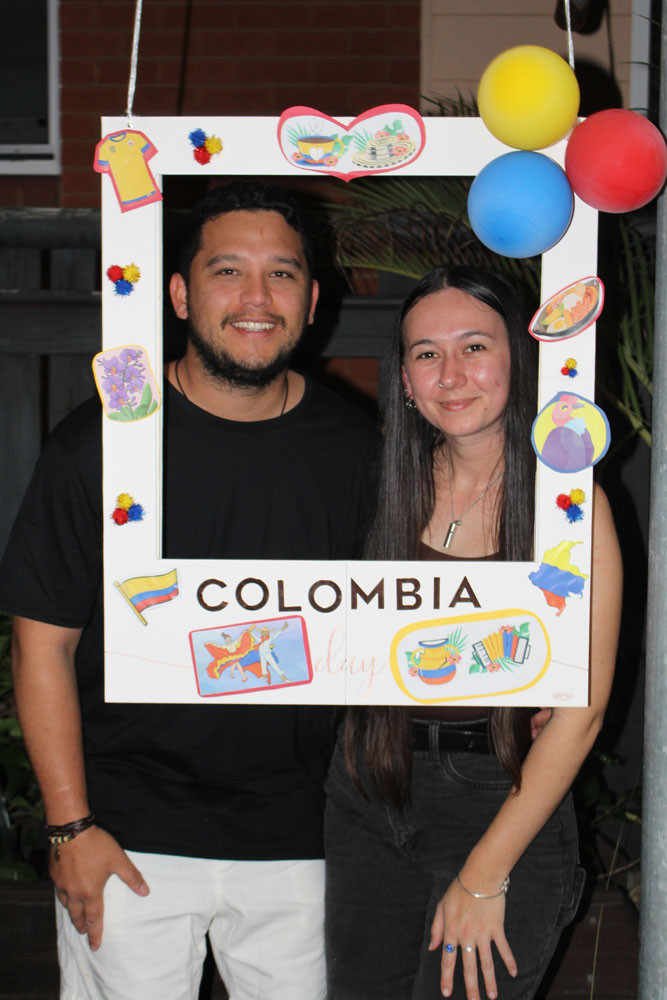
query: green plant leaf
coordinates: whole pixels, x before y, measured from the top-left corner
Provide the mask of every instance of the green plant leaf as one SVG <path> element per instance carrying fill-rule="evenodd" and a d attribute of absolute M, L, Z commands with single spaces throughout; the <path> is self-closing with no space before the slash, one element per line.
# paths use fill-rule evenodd
<path fill-rule="evenodd" d="M 148 407 L 152 399 L 152 391 L 149 383 L 145 383 L 139 405 L 141 407 Z"/>

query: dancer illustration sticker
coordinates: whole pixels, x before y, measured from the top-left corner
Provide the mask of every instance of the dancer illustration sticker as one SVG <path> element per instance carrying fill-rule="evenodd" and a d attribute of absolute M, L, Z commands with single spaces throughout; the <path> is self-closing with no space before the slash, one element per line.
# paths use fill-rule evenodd
<path fill-rule="evenodd" d="M 312 663 L 304 619 L 300 615 L 285 618 L 264 620 L 190 632 L 190 643 L 198 692 L 203 697 L 248 693 L 260 689 L 272 689 L 310 683 L 313 677 Z"/>
<path fill-rule="evenodd" d="M 130 345 L 120 348 L 114 348 L 95 355 L 93 362 L 93 372 L 97 388 L 107 417 L 112 420 L 122 422 L 136 421 L 153 414 L 158 408 L 160 401 L 159 390 L 144 349 L 137 345 Z"/>
<path fill-rule="evenodd" d="M 607 418 L 603 411 L 589 400 L 570 392 L 561 392 L 551 399 L 538 415 L 533 424 L 531 441 L 538 458 L 548 467 L 558 472 L 579 472 L 597 463 L 607 452 L 610 442 L 610 431 Z"/>
<path fill-rule="evenodd" d="M 544 674 L 551 660 L 550 642 L 543 624 L 534 613 L 517 609 L 508 609 L 419 622 L 406 626 L 395 635 L 391 646 L 390 661 L 393 677 L 400 689 L 412 699 L 427 704 L 510 694 L 533 686 Z"/>
<path fill-rule="evenodd" d="M 544 553 L 541 564 L 538 570 L 527 574 L 530 581 L 543 591 L 547 604 L 551 607 L 556 608 L 556 617 L 560 616 L 565 608 L 567 598 L 574 596 L 583 597 L 584 585 L 589 576 L 572 563 L 570 556 L 573 546 L 582 543 L 578 541 L 562 541 Z"/>
<path fill-rule="evenodd" d="M 425 140 L 425 130 L 421 117 L 417 111 L 405 105 L 383 105 L 369 110 L 358 116 L 350 125 L 346 125 L 312 108 L 299 106 L 290 108 L 281 115 L 278 127 L 278 139 L 281 150 L 288 161 L 298 167 L 328 174 L 347 180 L 370 173 L 381 173 L 393 171 L 416 159 L 422 151 Z"/>
<path fill-rule="evenodd" d="M 163 199 L 147 162 L 157 153 L 157 149 L 143 132 L 131 129 L 105 135 L 96 146 L 93 166 L 96 172 L 110 174 L 121 212 L 127 212 Z"/>

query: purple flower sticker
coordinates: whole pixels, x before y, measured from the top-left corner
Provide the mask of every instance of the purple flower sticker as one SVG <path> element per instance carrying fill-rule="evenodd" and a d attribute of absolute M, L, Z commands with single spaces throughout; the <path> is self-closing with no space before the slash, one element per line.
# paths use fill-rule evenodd
<path fill-rule="evenodd" d="M 117 348 L 96 355 L 93 361 L 93 372 L 106 415 L 112 420 L 124 422 L 135 421 L 151 415 L 158 407 L 160 398 L 158 388 L 143 348 L 128 346 L 119 351 Z"/>

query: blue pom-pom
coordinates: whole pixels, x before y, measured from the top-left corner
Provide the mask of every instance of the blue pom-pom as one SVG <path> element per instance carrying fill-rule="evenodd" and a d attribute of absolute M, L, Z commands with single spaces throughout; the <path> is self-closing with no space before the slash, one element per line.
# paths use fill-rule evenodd
<path fill-rule="evenodd" d="M 572 379 L 578 376 L 578 372 L 576 368 L 572 368 L 568 370 L 568 376 Z"/>
<path fill-rule="evenodd" d="M 193 146 L 197 148 L 203 146 L 205 142 L 207 137 L 205 132 L 201 129 L 194 129 L 189 135 L 189 139 Z"/>
<path fill-rule="evenodd" d="M 129 521 L 139 521 L 143 520 L 144 516 L 144 510 L 141 504 L 134 503 L 129 507 L 127 512 Z"/>
<path fill-rule="evenodd" d="M 570 523 L 575 523 L 583 519 L 584 514 L 582 508 L 576 504 L 572 504 L 565 512 L 566 517 Z"/>
<path fill-rule="evenodd" d="M 125 279 L 120 279 L 115 282 L 115 289 L 117 294 L 122 296 L 126 296 L 132 293 L 133 289 L 133 284 Z"/>

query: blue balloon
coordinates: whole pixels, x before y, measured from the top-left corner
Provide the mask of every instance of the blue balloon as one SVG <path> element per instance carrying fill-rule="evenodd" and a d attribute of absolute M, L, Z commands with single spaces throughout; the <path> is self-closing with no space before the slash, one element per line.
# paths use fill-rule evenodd
<path fill-rule="evenodd" d="M 514 151 L 500 156 L 486 165 L 473 181 L 468 198 L 468 214 L 472 228 L 479 240 L 490 249 L 503 256 L 521 258 L 539 255 L 559 241 L 569 226 L 573 210 L 573 194 L 565 173 L 557 164 L 543 154 L 531 151 Z"/>

